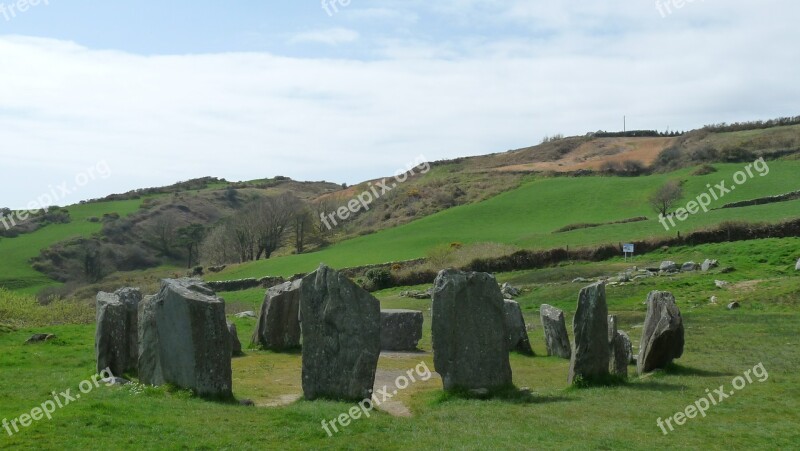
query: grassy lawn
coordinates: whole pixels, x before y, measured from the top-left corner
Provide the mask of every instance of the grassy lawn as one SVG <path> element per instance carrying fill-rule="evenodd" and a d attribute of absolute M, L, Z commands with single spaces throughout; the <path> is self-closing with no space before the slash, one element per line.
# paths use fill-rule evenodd
<path fill-rule="evenodd" d="M 570 322 L 581 285 L 570 282 L 573 277 L 611 276 L 632 265 L 621 261 L 567 264 L 557 268 L 501 274 L 497 278 L 523 287 L 523 295 L 518 299 L 524 311 L 536 357 L 511 356 L 515 386 L 530 388 L 533 395 L 474 401 L 443 394 L 437 377 L 411 385 L 396 397 L 409 407 L 414 416 L 402 419 L 380 411 L 354 422 L 330 438 L 321 428 L 321 420 L 331 420 L 352 407 L 347 403 L 291 401 L 300 392 L 300 355 L 246 350 L 246 357 L 233 359 L 235 396 L 254 400 L 261 408 L 206 402 L 174 388 L 101 387 L 55 413 L 52 420 L 42 420 L 12 436 L 0 434 L 0 446 L 24 449 L 104 448 L 119 449 L 348 449 L 370 447 L 406 450 L 410 444 L 419 449 L 622 449 L 729 448 L 791 449 L 800 441 L 800 377 L 796 371 L 800 356 L 796 333 L 800 325 L 800 277 L 793 266 L 800 253 L 800 239 L 778 239 L 671 249 L 643 257 L 632 263 L 644 268 L 665 259 L 679 261 L 718 258 L 722 266 L 736 268 L 733 273 L 694 273 L 648 279 L 623 286 L 608 286 L 609 311 L 619 316 L 621 328 L 629 332 L 637 346 L 646 309 L 642 303 L 650 289 L 670 290 L 676 295 L 686 325 L 686 353 L 669 371 L 631 380 L 624 386 L 578 390 L 566 387 L 568 361 L 546 356 L 537 309 L 544 302 L 564 308 Z M 93 325 L 89 325 L 29 326 L 17 331 L 0 331 L 0 418 L 11 419 L 50 399 L 50 391 L 78 390 L 78 384 L 93 374 Z M 733 379 L 761 363 L 769 375 L 763 383 L 755 379 L 706 412 L 707 417 L 691 419 L 665 436 L 655 421 L 670 417 L 722 385 L 730 392 Z M 420 347 L 426 353 L 380 358 L 379 371 L 408 370 L 423 362 L 433 371 L 430 343 L 430 301 L 400 298 L 398 288 L 377 293 L 384 308 L 413 308 L 426 312 L 425 332 Z M 264 290 L 224 293 L 231 308 L 257 307 Z M 58 340 L 39 345 L 22 345 L 27 336 L 40 331 L 58 334 Z M 244 344 L 254 329 L 254 319 L 236 319 Z M 743 307 L 729 312 L 724 305 L 735 298 Z M 715 288 L 714 279 L 732 282 L 726 289 Z M 707 302 L 711 295 L 720 297 L 716 306 Z"/>
<path fill-rule="evenodd" d="M 684 233 L 730 220 L 779 221 L 800 216 L 800 201 L 712 211 L 695 215 L 672 230 L 666 232 L 648 205 L 647 197 L 667 180 L 685 180 L 683 205 L 708 190 L 707 184 L 715 185 L 724 180 L 728 188 L 732 185 L 733 174 L 743 169 L 745 164 L 720 164 L 718 172 L 704 176 L 691 176 L 692 168 L 668 174 L 631 178 L 605 177 L 566 178 L 542 178 L 525 184 L 519 188 L 479 203 L 453 208 L 408 224 L 343 242 L 316 253 L 289 256 L 232 266 L 213 277 L 218 280 L 271 275 L 286 275 L 312 271 L 321 261 L 333 267 L 346 267 L 424 257 L 429 250 L 438 245 L 450 243 L 499 242 L 529 248 L 548 248 L 560 246 L 586 246 Z M 770 173 L 763 177 L 757 175 L 727 195 L 711 207 L 719 207 L 726 203 L 785 193 L 800 189 L 797 177 L 800 166 L 799 161 L 778 161 L 770 163 Z M 604 226 L 554 234 L 556 229 L 575 223 L 604 223 L 638 216 L 648 216 L 648 221 Z"/>

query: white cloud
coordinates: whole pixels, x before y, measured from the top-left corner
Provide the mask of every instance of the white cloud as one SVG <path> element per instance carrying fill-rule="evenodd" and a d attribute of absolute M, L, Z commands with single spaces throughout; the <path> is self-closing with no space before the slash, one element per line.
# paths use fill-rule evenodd
<path fill-rule="evenodd" d="M 303 32 L 292 35 L 289 39 L 289 43 L 295 44 L 298 43 L 317 43 L 329 45 L 336 45 L 344 43 L 348 43 L 356 41 L 359 37 L 359 33 L 353 30 L 342 28 L 328 28 L 330 29 L 316 30 Z"/>

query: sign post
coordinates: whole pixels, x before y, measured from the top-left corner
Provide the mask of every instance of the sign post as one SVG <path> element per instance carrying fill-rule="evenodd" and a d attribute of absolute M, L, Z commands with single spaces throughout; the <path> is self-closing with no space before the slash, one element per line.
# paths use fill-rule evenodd
<path fill-rule="evenodd" d="M 634 252 L 634 244 L 623 244 L 623 251 L 625 259 L 625 261 L 627 261 L 628 255 L 629 253 L 632 259 Z"/>

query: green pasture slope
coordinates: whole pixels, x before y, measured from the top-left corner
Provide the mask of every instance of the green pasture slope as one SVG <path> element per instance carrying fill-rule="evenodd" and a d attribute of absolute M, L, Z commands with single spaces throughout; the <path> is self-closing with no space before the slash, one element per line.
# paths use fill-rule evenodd
<path fill-rule="evenodd" d="M 746 164 L 716 164 L 718 172 L 703 176 L 692 176 L 693 168 L 653 176 L 625 178 L 616 177 L 540 178 L 525 184 L 519 188 L 480 203 L 457 207 L 398 227 L 343 242 L 316 253 L 289 256 L 232 266 L 214 277 L 219 280 L 270 275 L 289 275 L 312 270 L 321 262 L 337 268 L 423 257 L 434 246 L 450 243 L 500 242 L 527 248 L 548 248 L 560 246 L 583 246 L 673 235 L 678 232 L 683 233 L 730 220 L 761 221 L 775 222 L 800 216 L 800 200 L 759 206 L 712 211 L 695 215 L 668 232 L 657 220 L 647 201 L 648 196 L 668 180 L 685 180 L 683 204 L 707 191 L 707 184 L 715 185 L 726 180 L 726 187 L 733 185 L 733 175 L 744 168 Z M 769 174 L 762 177 L 753 170 L 754 177 L 711 205 L 711 209 L 727 203 L 785 193 L 800 189 L 800 161 L 775 161 L 769 163 Z M 555 234 L 555 230 L 574 223 L 605 223 L 645 215 L 650 221 L 605 226 Z"/>
<path fill-rule="evenodd" d="M 55 243 L 76 237 L 88 236 L 101 230 L 103 224 L 89 222 L 87 218 L 94 217 L 99 218 L 108 213 L 117 213 L 121 216 L 129 215 L 139 209 L 142 199 L 111 202 L 102 202 L 81 204 L 68 207 L 72 221 L 66 224 L 51 224 L 33 233 L 21 235 L 15 238 L 0 238 L 0 286 L 23 293 L 34 293 L 42 288 L 57 283 L 31 268 L 30 259 L 38 255 L 41 249 L 46 248 Z"/>

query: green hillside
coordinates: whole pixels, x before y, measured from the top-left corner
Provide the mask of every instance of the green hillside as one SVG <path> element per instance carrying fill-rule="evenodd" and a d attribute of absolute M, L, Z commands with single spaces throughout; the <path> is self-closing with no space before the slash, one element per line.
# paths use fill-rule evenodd
<path fill-rule="evenodd" d="M 234 266 L 214 278 L 225 279 L 271 275 L 286 275 L 313 270 L 321 261 L 336 268 L 424 257 L 431 248 L 441 244 L 452 243 L 500 242 L 527 248 L 548 248 L 558 246 L 581 246 L 672 235 L 732 220 L 773 222 L 800 216 L 800 201 L 796 201 L 741 208 L 712 211 L 695 215 L 671 231 L 665 230 L 648 204 L 647 197 L 667 180 L 685 180 L 683 204 L 708 190 L 707 184 L 715 185 L 724 180 L 730 188 L 734 173 L 743 169 L 746 164 L 716 164 L 717 172 L 702 176 L 692 176 L 693 169 L 684 169 L 673 173 L 631 178 L 608 177 L 556 178 L 539 178 L 516 189 L 480 203 L 453 208 L 402 226 L 346 241 L 316 253 L 289 256 Z M 800 171 L 800 161 L 775 161 L 769 163 L 770 173 L 764 177 L 756 175 L 710 207 L 717 208 L 727 203 L 785 193 L 800 189 L 797 175 Z M 649 221 L 581 229 L 565 233 L 552 233 L 557 229 L 575 223 L 606 223 L 646 215 Z"/>

